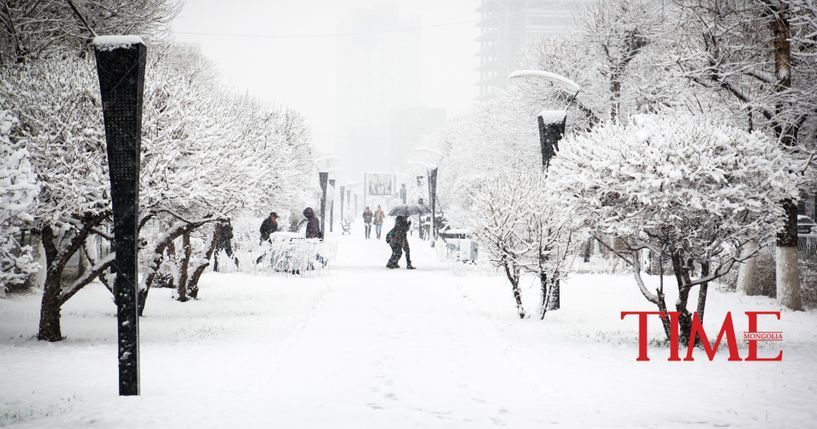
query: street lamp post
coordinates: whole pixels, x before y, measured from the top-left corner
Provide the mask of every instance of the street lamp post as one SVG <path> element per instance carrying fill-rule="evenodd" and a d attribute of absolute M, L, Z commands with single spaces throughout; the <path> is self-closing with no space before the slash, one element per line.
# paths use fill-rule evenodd
<path fill-rule="evenodd" d="M 438 167 L 435 167 L 428 171 L 428 179 L 431 209 L 432 213 L 431 222 L 432 242 L 436 241 L 438 234 L 438 225 L 436 219 L 436 199 L 437 179 Z"/>
<path fill-rule="evenodd" d="M 564 134 L 566 123 L 566 110 L 542 111 L 537 117 L 537 122 L 540 140 L 543 170 L 547 171 L 550 161 L 558 150 L 558 143 Z M 572 95 L 568 100 L 568 108 L 582 88 L 575 82 L 559 74 L 538 70 L 521 70 L 510 73 L 509 78 L 535 78 L 545 80 L 564 91 Z M 549 310 L 556 310 L 560 308 L 560 284 L 558 280 L 552 285 L 550 301 L 546 304 Z"/>
<path fill-rule="evenodd" d="M 328 181 L 328 171 L 319 172 L 319 179 L 321 191 L 320 206 L 320 226 L 322 234 L 325 229 L 324 227 L 325 223 L 326 201 Z"/>
<path fill-rule="evenodd" d="M 334 211 L 335 189 L 336 179 L 329 179 L 329 184 L 331 188 L 331 193 L 329 205 L 330 222 L 329 227 L 329 233 L 333 232 L 334 218 Z"/>
<path fill-rule="evenodd" d="M 325 226 L 327 195 L 327 188 L 329 184 L 329 172 L 340 169 L 337 167 L 332 168 L 331 164 L 340 157 L 334 155 L 325 155 L 315 159 L 315 162 L 319 168 L 319 182 L 321 190 L 320 205 L 320 229 L 323 236 L 326 231 Z"/>
<path fill-rule="evenodd" d="M 545 110 L 540 113 L 537 118 L 541 149 L 543 170 L 547 170 L 549 166 L 549 162 L 558 150 L 558 143 L 564 134 L 566 122 L 566 110 L 555 110 L 551 111 Z M 576 83 L 568 78 L 554 73 L 538 70 L 521 70 L 510 73 L 509 78 L 531 78 L 542 79 L 551 83 L 567 93 L 572 94 L 568 100 L 568 106 L 573 102 L 582 88 Z"/>
<path fill-rule="evenodd" d="M 340 185 L 340 198 L 341 196 L 340 205 L 340 217 L 342 223 L 344 218 L 345 212 L 345 195 L 346 189 L 344 185 Z"/>

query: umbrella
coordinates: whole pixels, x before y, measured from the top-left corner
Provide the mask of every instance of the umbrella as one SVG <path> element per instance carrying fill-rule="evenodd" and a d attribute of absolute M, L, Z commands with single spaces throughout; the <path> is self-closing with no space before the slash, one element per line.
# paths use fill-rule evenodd
<path fill-rule="evenodd" d="M 424 205 L 416 204 L 411 204 L 407 205 L 399 205 L 392 208 L 391 209 L 388 214 L 390 216 L 409 216 L 425 214 L 430 213 L 430 209 Z"/>

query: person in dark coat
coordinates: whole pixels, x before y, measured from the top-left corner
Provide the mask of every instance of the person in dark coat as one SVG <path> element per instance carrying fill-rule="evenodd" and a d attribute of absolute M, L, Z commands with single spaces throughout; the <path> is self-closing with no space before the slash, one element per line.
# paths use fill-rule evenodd
<path fill-rule="evenodd" d="M 387 268 L 392 269 L 400 268 L 398 264 L 403 252 L 405 252 L 406 257 L 407 269 L 416 269 L 411 263 L 410 254 L 410 250 L 408 242 L 407 233 L 412 223 L 403 216 L 397 216 L 394 228 L 387 233 L 386 237 L 386 241 L 392 249 L 392 255 L 387 264 Z"/>
<path fill-rule="evenodd" d="M 234 254 L 232 249 L 231 242 L 233 235 L 233 229 L 229 218 L 227 220 L 216 227 L 220 228 L 219 238 L 217 242 L 214 254 L 214 271 L 218 272 L 219 263 L 218 256 L 222 250 L 230 259 L 231 257 L 237 268 L 239 263 L 237 258 Z"/>
<path fill-rule="evenodd" d="M 370 239 L 371 233 L 373 214 L 369 207 L 367 206 L 363 213 L 364 227 L 365 239 Z"/>
<path fill-rule="evenodd" d="M 260 228 L 260 242 L 262 243 L 269 240 L 272 233 L 278 231 L 278 224 L 277 222 L 278 216 L 276 212 L 271 212 L 268 218 L 263 221 Z"/>
<path fill-rule="evenodd" d="M 303 212 L 303 214 L 307 220 L 306 232 L 305 233 L 306 238 L 314 238 L 323 239 L 323 235 L 319 219 L 315 215 L 314 211 L 311 207 L 307 207 Z"/>

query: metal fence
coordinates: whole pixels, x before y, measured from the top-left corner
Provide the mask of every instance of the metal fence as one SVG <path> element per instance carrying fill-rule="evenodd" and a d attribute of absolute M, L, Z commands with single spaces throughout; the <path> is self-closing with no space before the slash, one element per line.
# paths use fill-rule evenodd
<path fill-rule="evenodd" d="M 798 235 L 798 252 L 801 259 L 813 259 L 817 260 L 817 234 L 810 234 L 806 235 Z"/>

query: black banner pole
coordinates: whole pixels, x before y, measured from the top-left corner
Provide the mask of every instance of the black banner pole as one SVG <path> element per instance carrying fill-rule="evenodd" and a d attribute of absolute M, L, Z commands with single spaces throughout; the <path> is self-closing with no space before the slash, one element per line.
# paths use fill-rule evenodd
<path fill-rule="evenodd" d="M 319 179 L 321 191 L 320 208 L 320 224 L 321 232 L 324 233 L 325 231 L 324 224 L 325 226 L 326 200 L 327 189 L 328 179 L 328 172 L 319 172 Z"/>
<path fill-rule="evenodd" d="M 143 93 L 146 56 L 146 47 L 138 36 L 102 36 L 94 39 L 95 52 L 100 88 L 108 158 L 114 226 L 115 273 L 114 292 L 117 308 L 118 330 L 119 395 L 140 395 L 139 373 L 139 319 L 137 311 L 138 273 L 138 204 Z"/>

